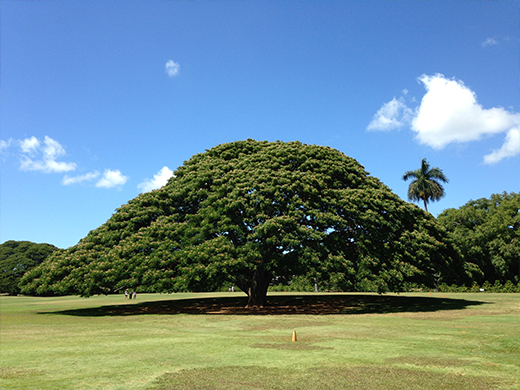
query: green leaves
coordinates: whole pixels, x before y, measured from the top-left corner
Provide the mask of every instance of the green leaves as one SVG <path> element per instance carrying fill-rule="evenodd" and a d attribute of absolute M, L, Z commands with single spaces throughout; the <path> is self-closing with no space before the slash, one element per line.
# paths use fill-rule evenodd
<path fill-rule="evenodd" d="M 14 296 L 20 292 L 18 285 L 21 279 L 24 274 L 43 262 L 46 258 L 54 252 L 60 250 L 56 247 L 49 244 L 38 244 L 27 241 L 12 241 L 7 241 L 0 245 L 0 293 L 7 293 Z"/>
<path fill-rule="evenodd" d="M 273 278 L 287 280 L 300 276 L 319 280 L 321 286 L 345 290 L 373 289 L 380 292 L 402 290 L 408 281 L 419 281 L 433 286 L 432 272 L 449 272 L 458 256 L 433 218 L 416 207 L 401 200 L 377 179 L 368 175 L 357 161 L 334 149 L 297 142 L 260 142 L 249 140 L 220 145 L 194 156 L 175 172 L 175 176 L 163 188 L 141 195 L 124 205 L 105 223 L 63 254 L 53 256 L 37 270 L 23 279 L 24 291 L 31 293 L 54 292 L 73 292 L 88 295 L 131 289 L 159 292 L 214 290 L 225 284 L 235 284 L 259 301 Z"/>
<path fill-rule="evenodd" d="M 424 158 L 421 163 L 421 168 L 413 171 L 407 171 L 403 176 L 403 180 L 413 179 L 409 186 L 408 195 L 409 200 L 416 201 L 422 200 L 424 203 L 425 211 L 427 211 L 427 204 L 431 201 L 436 201 L 442 198 L 445 194 L 444 189 L 440 182 L 446 183 L 449 181 L 442 171 L 442 170 L 436 167 L 430 168 L 428 161 Z"/>
<path fill-rule="evenodd" d="M 460 208 L 445 210 L 438 218 L 439 222 L 450 232 L 451 236 L 460 248 L 468 265 L 467 267 L 473 279 L 480 283 L 485 280 L 492 282 L 499 281 L 503 283 L 510 280 L 517 284 L 519 280 L 518 270 L 520 258 L 520 193 L 505 193 L 499 194 L 494 194 L 488 199 L 484 198 L 469 202 Z"/>

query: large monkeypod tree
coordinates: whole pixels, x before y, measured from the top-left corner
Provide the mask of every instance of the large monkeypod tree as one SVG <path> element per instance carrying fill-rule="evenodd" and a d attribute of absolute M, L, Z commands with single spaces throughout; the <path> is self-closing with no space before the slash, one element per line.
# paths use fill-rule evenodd
<path fill-rule="evenodd" d="M 376 178 L 369 175 L 357 161 L 332 148 L 292 142 L 260 142 L 249 139 L 220 145 L 194 156 L 180 167 L 164 187 L 141 195 L 119 208 L 105 224 L 92 231 L 76 245 L 51 257 L 39 267 L 26 274 L 22 282 L 23 292 L 30 294 L 78 294 L 85 296 L 111 293 L 126 288 L 150 292 L 206 291 L 233 284 L 248 294 L 248 306 L 264 305 L 269 284 L 275 279 L 289 281 L 295 276 L 306 277 L 330 289 L 345 291 L 400 291 L 409 283 L 433 285 L 440 278 L 452 283 L 462 269 L 457 250 L 433 217 L 419 208 L 400 199 Z"/>

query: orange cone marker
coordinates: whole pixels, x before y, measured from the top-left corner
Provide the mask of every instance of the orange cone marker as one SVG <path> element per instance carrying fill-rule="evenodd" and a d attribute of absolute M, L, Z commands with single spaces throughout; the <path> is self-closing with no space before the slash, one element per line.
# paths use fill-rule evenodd
<path fill-rule="evenodd" d="M 296 342 L 297 340 L 296 332 L 294 331 L 293 330 L 292 342 Z"/>

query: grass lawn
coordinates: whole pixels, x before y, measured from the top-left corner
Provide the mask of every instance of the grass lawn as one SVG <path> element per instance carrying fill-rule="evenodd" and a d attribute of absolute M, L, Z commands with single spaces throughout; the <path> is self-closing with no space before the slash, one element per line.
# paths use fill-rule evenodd
<path fill-rule="evenodd" d="M 269 294 L 269 307 L 263 310 L 244 310 L 245 301 L 242 293 L 202 294 L 140 294 L 136 300 L 126 301 L 122 295 L 92 297 L 87 299 L 76 297 L 0 297 L 0 389 L 210 389 L 214 390 L 271 389 L 289 390 L 302 389 L 436 389 L 520 389 L 520 294 L 479 294 L 429 293 L 375 295 L 369 294 Z M 293 330 L 297 336 L 297 342 L 292 341 Z"/>

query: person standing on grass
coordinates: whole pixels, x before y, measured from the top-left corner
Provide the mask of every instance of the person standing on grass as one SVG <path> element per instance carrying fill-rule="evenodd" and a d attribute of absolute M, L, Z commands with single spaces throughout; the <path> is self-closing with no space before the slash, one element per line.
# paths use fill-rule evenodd
<path fill-rule="evenodd" d="M 124 293 L 125 295 L 125 299 L 129 299 L 129 292 L 127 288 Z"/>
<path fill-rule="evenodd" d="M 132 293 L 133 299 L 136 299 L 136 295 L 137 295 L 135 291 Z"/>

